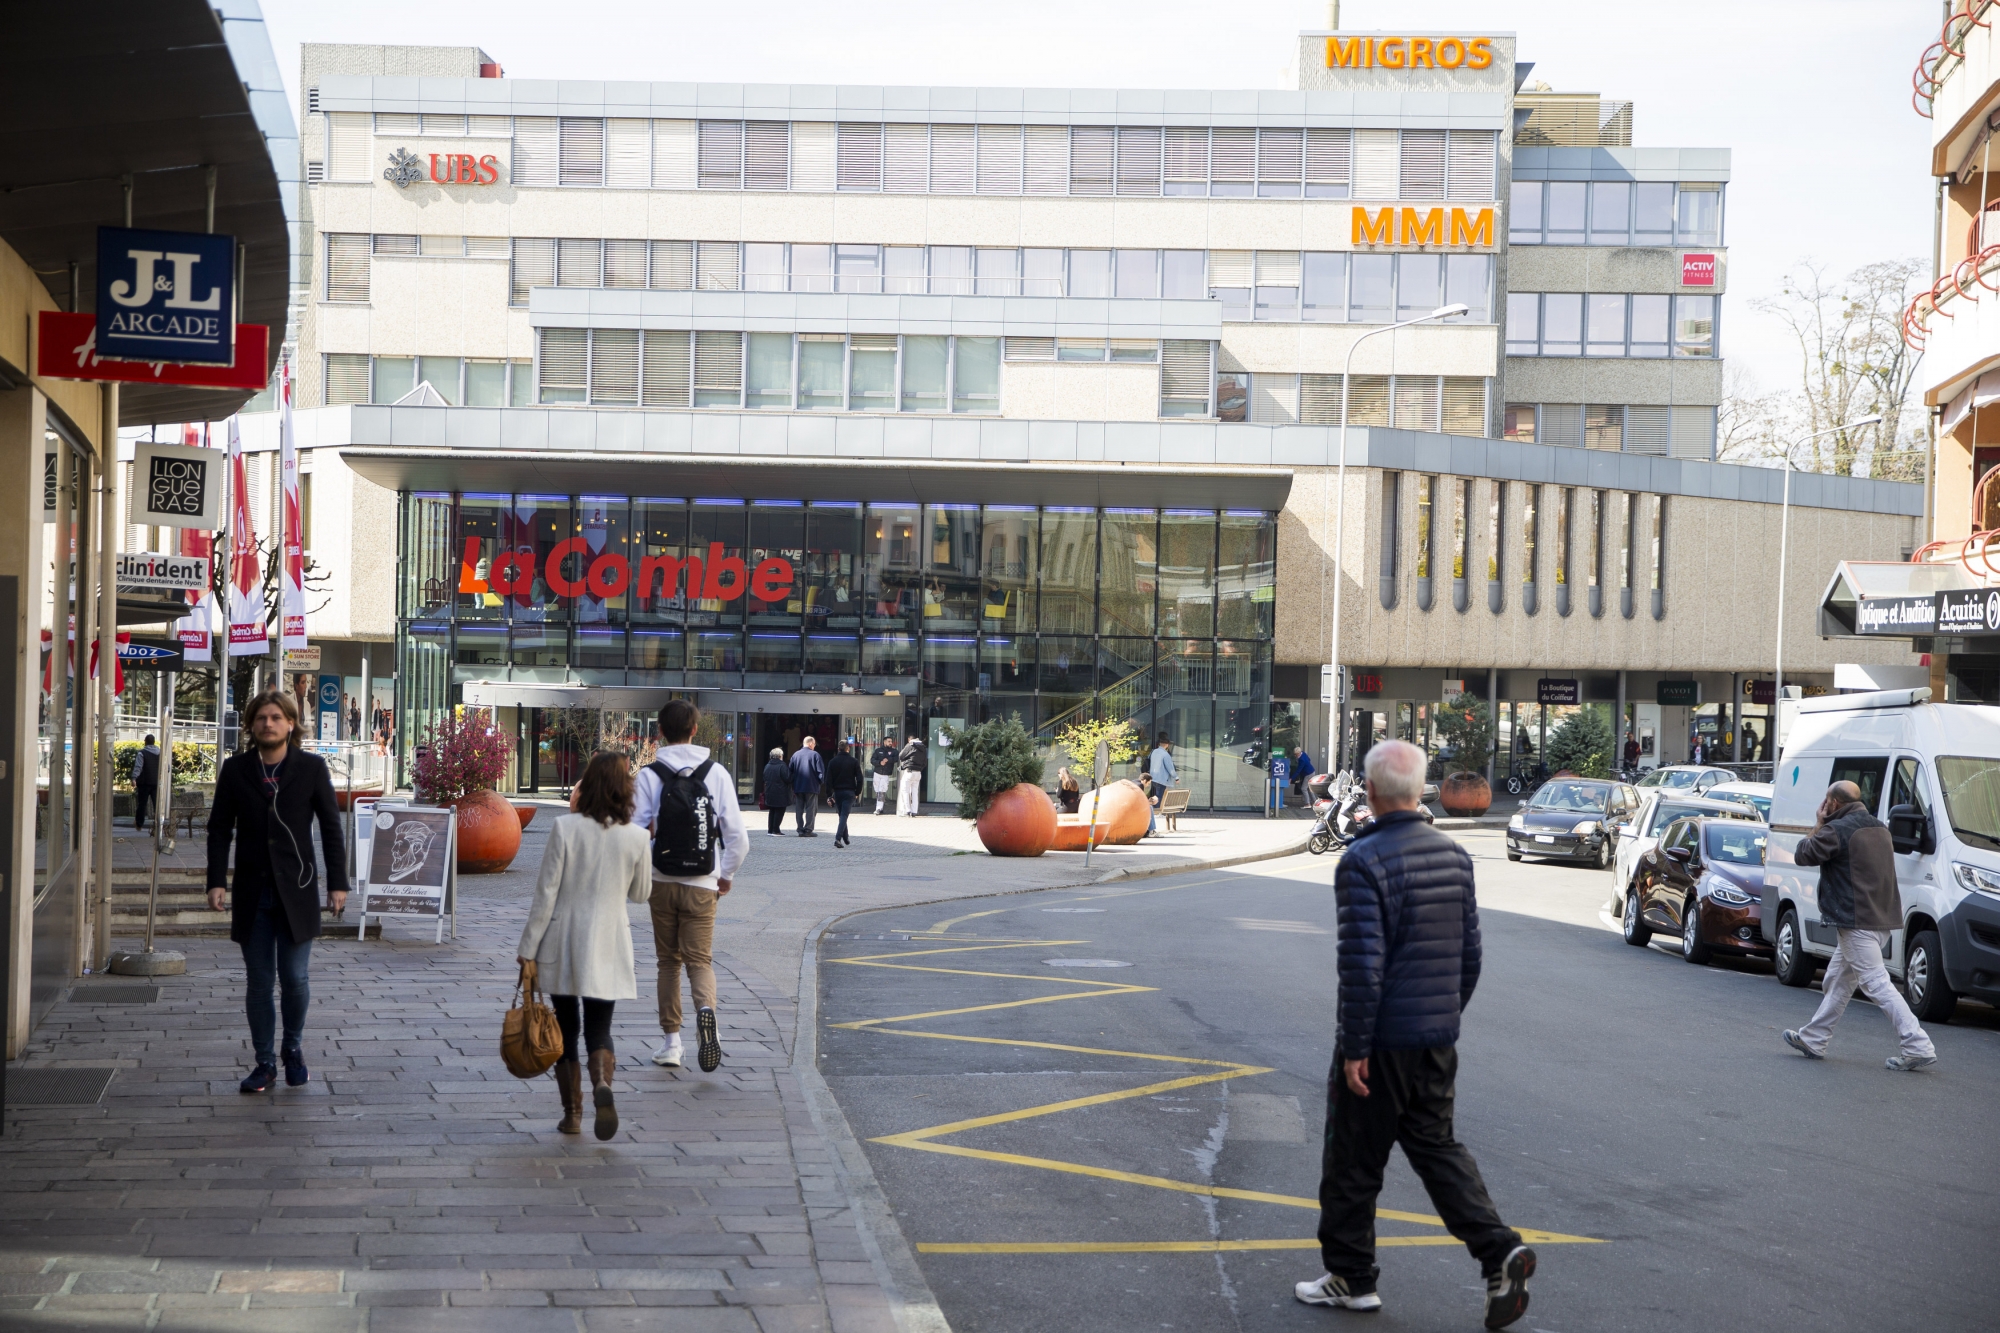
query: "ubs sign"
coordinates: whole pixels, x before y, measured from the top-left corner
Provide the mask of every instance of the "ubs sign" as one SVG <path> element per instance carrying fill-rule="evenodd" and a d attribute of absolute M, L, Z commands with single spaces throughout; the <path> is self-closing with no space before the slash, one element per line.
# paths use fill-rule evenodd
<path fill-rule="evenodd" d="M 383 177 L 401 189 L 428 179 L 439 185 L 491 186 L 498 183 L 501 173 L 497 157 L 492 154 L 476 157 L 471 154 L 428 154 L 428 173 L 419 157 L 405 148 L 398 148 L 390 156 Z"/>

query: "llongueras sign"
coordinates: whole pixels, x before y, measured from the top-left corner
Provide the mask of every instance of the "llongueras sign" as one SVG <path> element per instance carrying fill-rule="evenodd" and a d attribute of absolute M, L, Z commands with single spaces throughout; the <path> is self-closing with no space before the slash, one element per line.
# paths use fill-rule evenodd
<path fill-rule="evenodd" d="M 627 556 L 614 552 L 593 553 L 587 537 L 575 536 L 555 544 L 541 561 L 533 549 L 501 550 L 482 575 L 482 539 L 468 536 L 463 553 L 458 591 L 520 598 L 527 602 L 572 600 L 586 595 L 600 601 L 631 594 L 642 602 L 679 597 L 694 600 L 733 601 L 747 594 L 765 603 L 787 600 L 796 576 L 791 561 L 771 556 L 751 567 L 740 557 L 726 554 L 722 543 L 711 543 L 705 555 L 640 557 L 636 572 Z"/>

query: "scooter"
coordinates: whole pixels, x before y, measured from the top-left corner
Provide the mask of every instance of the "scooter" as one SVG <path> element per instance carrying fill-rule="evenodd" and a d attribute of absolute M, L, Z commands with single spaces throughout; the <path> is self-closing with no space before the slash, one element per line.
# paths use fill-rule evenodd
<path fill-rule="evenodd" d="M 1343 848 L 1351 843 L 1375 817 L 1367 802 L 1365 785 L 1349 772 L 1344 771 L 1330 778 L 1318 773 L 1306 783 L 1317 819 L 1308 837 L 1308 851 L 1318 856 L 1335 847 Z M 1420 803 L 1417 809 L 1426 823 L 1434 823 L 1434 816 L 1426 804 Z M 1433 795 L 1427 787 L 1426 796 Z"/>

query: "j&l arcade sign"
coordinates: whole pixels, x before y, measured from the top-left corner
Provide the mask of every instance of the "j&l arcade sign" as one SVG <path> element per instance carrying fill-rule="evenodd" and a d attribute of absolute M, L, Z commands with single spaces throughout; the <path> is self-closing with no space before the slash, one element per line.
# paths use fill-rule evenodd
<path fill-rule="evenodd" d="M 477 537 L 466 538 L 458 587 L 460 593 L 488 593 L 509 598 L 572 600 L 586 595 L 601 601 L 631 593 L 643 601 L 681 596 L 691 599 L 732 601 L 749 593 L 756 601 L 775 602 L 789 598 L 796 573 L 791 562 L 779 557 L 765 558 L 752 568 L 740 557 L 725 555 L 721 543 L 711 543 L 706 555 L 640 557 L 635 587 L 632 561 L 616 552 L 592 553 L 587 537 L 568 538 L 550 548 L 540 567 L 534 550 L 503 550 L 493 557 L 487 576 L 479 576 L 483 541 Z"/>

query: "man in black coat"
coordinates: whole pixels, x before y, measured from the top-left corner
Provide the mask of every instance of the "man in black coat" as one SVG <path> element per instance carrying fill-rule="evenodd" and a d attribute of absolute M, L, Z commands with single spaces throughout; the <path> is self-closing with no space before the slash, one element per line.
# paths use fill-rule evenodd
<path fill-rule="evenodd" d="M 848 826 L 849 814 L 861 791 L 862 781 L 862 769 L 859 761 L 852 752 L 852 742 L 844 739 L 838 743 L 836 753 L 826 761 L 826 790 L 836 806 L 839 818 L 835 840 L 836 848 L 852 845 Z"/>
<path fill-rule="evenodd" d="M 871 753 L 869 761 L 874 799 L 874 814 L 881 816 L 897 771 L 898 749 L 893 731 L 885 731 L 879 742 Z"/>
<path fill-rule="evenodd" d="M 282 987 L 283 1057 L 287 1084 L 298 1087 L 310 1079 L 300 1043 L 309 999 L 308 971 L 312 941 L 321 930 L 318 882 L 312 850 L 312 824 L 318 822 L 327 875 L 326 906 L 338 916 L 346 901 L 346 854 L 331 776 L 323 759 L 298 747 L 298 712 L 292 698 L 279 690 L 256 695 L 246 711 L 255 748 L 230 757 L 220 769 L 209 819 L 208 894 L 211 910 L 222 911 L 229 886 L 231 841 L 236 840 L 231 936 L 243 949 L 246 967 L 246 1006 L 257 1067 L 239 1085 L 243 1093 L 267 1092 L 276 1080 L 274 981 Z"/>
<path fill-rule="evenodd" d="M 157 811 L 157 792 L 161 770 L 161 753 L 154 735 L 147 734 L 139 756 L 134 779 L 135 793 L 135 829 L 145 830 L 149 807 Z"/>
<path fill-rule="evenodd" d="M 1338 862 L 1335 880 L 1338 920 L 1339 1026 L 1329 1088 L 1320 1195 L 1322 1213 L 1318 1234 L 1326 1271 L 1319 1280 L 1295 1284 L 1296 1299 L 1309 1304 L 1365 1310 L 1381 1309 L 1374 1258 L 1376 1202 L 1390 1150 L 1399 1142 L 1450 1232 L 1467 1246 L 1487 1276 L 1486 1328 L 1503 1328 L 1519 1319 L 1529 1305 L 1525 1282 L 1535 1272 L 1535 1254 L 1498 1216 L 1472 1155 L 1452 1135 L 1460 1015 L 1478 980 L 1481 955 L 1472 861 L 1460 846 L 1425 823 L 1418 809 L 1427 764 L 1423 752 L 1405 741 L 1377 742 L 1365 763 L 1369 806 L 1375 814 Z"/>
<path fill-rule="evenodd" d="M 762 775 L 764 803 L 768 813 L 768 833 L 773 836 L 782 836 L 783 816 L 790 803 L 790 768 L 786 762 L 782 748 L 774 747 L 769 753 L 769 758 Z"/>

